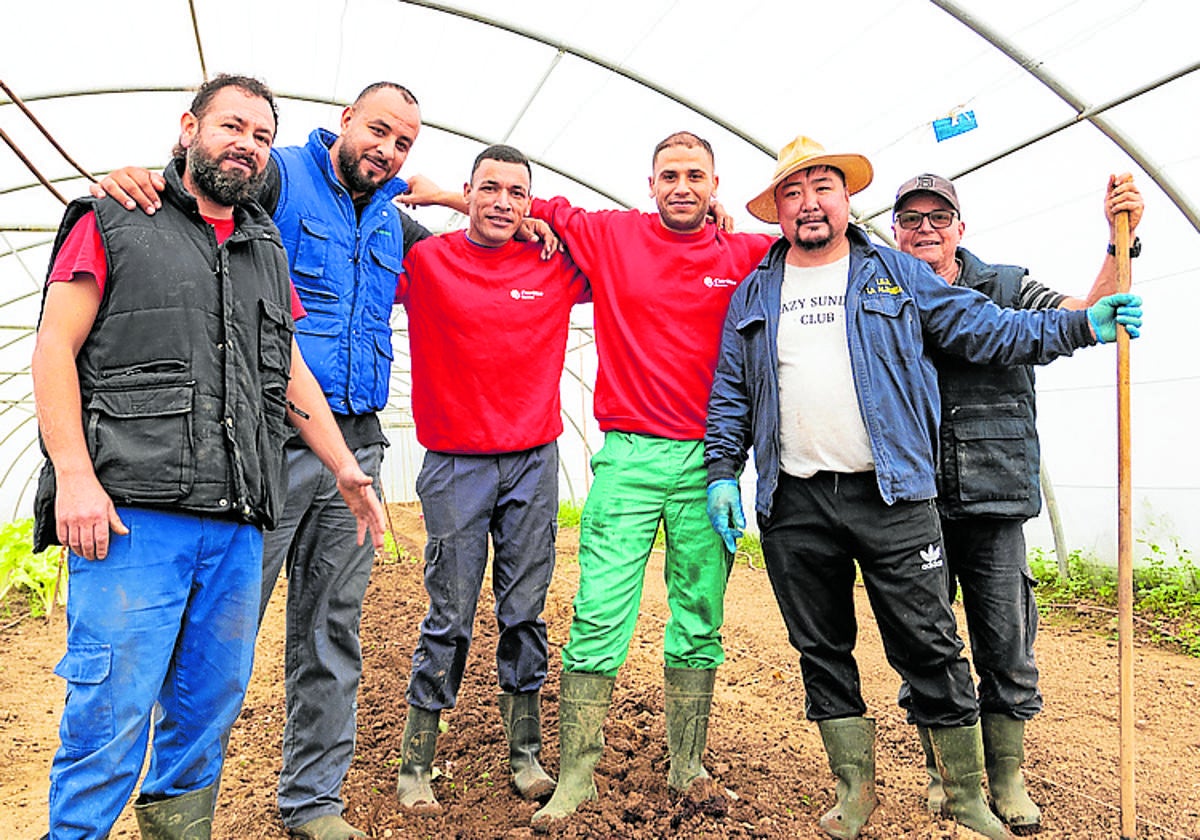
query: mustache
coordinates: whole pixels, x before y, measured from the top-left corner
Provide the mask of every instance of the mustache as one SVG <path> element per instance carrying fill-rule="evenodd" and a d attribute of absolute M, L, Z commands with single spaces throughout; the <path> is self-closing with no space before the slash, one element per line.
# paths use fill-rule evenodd
<path fill-rule="evenodd" d="M 225 160 L 229 160 L 245 164 L 251 170 L 252 174 L 257 174 L 259 170 L 258 164 L 255 158 L 252 154 L 241 153 L 234 151 L 230 151 L 221 155 L 217 161 L 218 165 Z"/>
<path fill-rule="evenodd" d="M 360 160 L 365 161 L 385 170 L 389 168 L 390 161 L 377 154 L 369 153 L 361 156 Z"/>

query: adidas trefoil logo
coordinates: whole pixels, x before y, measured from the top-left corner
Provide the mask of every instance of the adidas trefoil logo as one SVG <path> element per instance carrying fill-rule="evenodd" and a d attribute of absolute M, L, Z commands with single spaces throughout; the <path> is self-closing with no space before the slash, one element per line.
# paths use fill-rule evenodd
<path fill-rule="evenodd" d="M 926 548 L 919 552 L 923 562 L 921 566 L 921 570 L 930 570 L 942 567 L 943 563 L 941 552 L 941 547 L 938 545 L 931 544 Z"/>

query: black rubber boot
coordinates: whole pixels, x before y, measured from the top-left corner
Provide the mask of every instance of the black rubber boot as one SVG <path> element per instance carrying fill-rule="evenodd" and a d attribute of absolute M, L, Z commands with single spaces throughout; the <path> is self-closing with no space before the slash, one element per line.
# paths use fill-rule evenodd
<path fill-rule="evenodd" d="M 940 814 L 945 800 L 945 794 L 932 743 L 928 728 L 919 726 L 917 728 L 925 758 L 925 766 L 929 779 L 927 791 L 927 808 L 931 813 Z"/>
<path fill-rule="evenodd" d="M 592 774 L 604 748 L 603 723 L 610 705 L 615 678 L 591 673 L 564 671 L 561 676 L 559 712 L 560 765 L 558 782 L 551 800 L 532 816 L 531 823 L 535 830 L 546 831 L 553 822 L 571 816 L 582 802 L 595 799 L 598 794 Z"/>
<path fill-rule="evenodd" d="M 981 785 L 984 768 L 981 726 L 977 722 L 970 726 L 935 728 L 929 730 L 945 793 L 942 815 L 953 819 L 993 840 L 1012 840 L 1013 835 L 989 808 L 983 796 Z"/>
<path fill-rule="evenodd" d="M 678 793 L 688 793 L 694 782 L 711 778 L 701 762 L 706 747 L 708 726 L 716 670 L 664 668 L 665 713 L 668 749 L 670 759 L 669 786 Z"/>
<path fill-rule="evenodd" d="M 499 706 L 509 748 L 509 758 L 513 784 L 523 798 L 530 800 L 543 800 L 553 793 L 556 781 L 544 771 L 538 760 L 542 745 L 540 705 L 540 692 L 525 693 L 502 693 L 499 697 Z"/>
<path fill-rule="evenodd" d="M 980 716 L 989 793 L 994 810 L 1016 835 L 1030 835 L 1040 831 L 1040 810 L 1029 796 L 1025 786 L 1021 767 L 1024 761 L 1024 736 L 1025 722 L 1003 714 L 987 713 Z"/>
<path fill-rule="evenodd" d="M 134 807 L 138 826 L 142 840 L 210 840 L 214 807 L 215 787 L 210 786 L 178 796 L 161 799 L 149 800 L 140 796 Z"/>
<path fill-rule="evenodd" d="M 397 796 L 401 805 L 416 815 L 434 815 L 441 813 L 441 807 L 432 791 L 431 782 L 431 773 L 435 754 L 440 712 L 426 710 L 410 705 L 402 743 L 402 763 L 398 773 Z"/>
<path fill-rule="evenodd" d="M 878 805 L 875 784 L 875 756 L 874 752 L 875 720 L 864 717 L 850 717 L 818 722 L 830 769 L 837 778 L 835 806 L 820 818 L 819 825 L 829 835 L 840 840 L 854 840 Z"/>

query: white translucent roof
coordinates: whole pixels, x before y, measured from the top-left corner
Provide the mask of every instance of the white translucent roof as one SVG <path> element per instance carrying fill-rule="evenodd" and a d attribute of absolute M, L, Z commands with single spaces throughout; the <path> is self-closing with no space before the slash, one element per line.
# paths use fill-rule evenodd
<path fill-rule="evenodd" d="M 722 199 L 742 229 L 765 230 L 743 207 L 769 181 L 777 148 L 805 133 L 834 151 L 860 151 L 873 161 L 876 181 L 853 200 L 860 219 L 886 237 L 895 188 L 923 170 L 955 177 L 967 227 L 964 245 L 987 261 L 1027 265 L 1035 278 L 1063 292 L 1085 294 L 1096 275 L 1108 236 L 1101 205 L 1108 173 L 1133 171 L 1146 198 L 1142 257 L 1134 262 L 1134 290 L 1146 299 L 1146 327 L 1133 349 L 1134 498 L 1139 532 L 1198 544 L 1200 452 L 1191 435 L 1200 394 L 1200 364 L 1188 338 L 1198 327 L 1190 294 L 1200 263 L 1200 154 L 1196 108 L 1200 96 L 1194 4 L 1178 0 L 1012 0 L 1006 3 L 891 0 L 803 3 L 658 0 L 460 2 L 224 0 L 9 3 L 0 15 L 0 78 L 69 156 L 93 174 L 131 163 L 157 167 L 165 162 L 194 87 L 207 73 L 234 72 L 260 76 L 280 97 L 280 144 L 301 143 L 316 125 L 336 129 L 340 109 L 371 81 L 394 80 L 414 90 L 425 125 L 401 175 L 421 172 L 447 187 L 461 184 L 481 143 L 509 142 L 534 159 L 534 193 L 566 195 L 581 206 L 654 208 L 647 187 L 652 146 L 672 131 L 689 129 L 713 142 Z M 48 249 L 63 206 L 32 172 L 34 168 L 67 198 L 83 193 L 87 183 L 8 95 L 0 96 L 0 273 L 0 516 L 27 514 L 37 454 L 28 367 Z M 1115 352 L 1100 347 L 1039 370 L 1039 426 L 1069 543 L 1109 558 L 1115 552 L 1116 498 Z M 587 488 L 586 453 L 600 444 L 587 396 L 594 370 L 584 308 L 564 379 L 564 492 L 579 495 Z M 407 367 L 401 362 L 394 376 L 389 497 L 406 498 L 419 454 L 406 426 Z M 932 122 L 970 111 L 978 128 L 937 143 Z M 423 209 L 416 215 L 432 229 L 462 224 L 449 212 Z M 399 348 L 405 341 L 403 312 L 395 320 Z"/>

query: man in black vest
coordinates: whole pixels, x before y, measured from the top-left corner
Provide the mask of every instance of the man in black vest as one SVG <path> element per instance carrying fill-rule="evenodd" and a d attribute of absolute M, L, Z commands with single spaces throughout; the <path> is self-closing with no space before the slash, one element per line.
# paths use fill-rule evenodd
<path fill-rule="evenodd" d="M 70 548 L 67 652 L 55 670 L 69 686 L 51 778 L 49 839 L 106 837 L 139 779 L 155 706 L 153 753 L 135 808 L 143 838 L 209 838 L 223 739 L 239 712 L 251 669 L 261 587 L 262 530 L 275 527 L 286 490 L 283 447 L 290 421 L 337 478 L 338 487 L 357 519 L 360 543 L 369 529 L 377 546 L 382 544 L 383 512 L 371 484 L 342 439 L 319 386 L 295 347 L 293 318 L 304 314 L 290 285 L 286 256 L 271 218 L 254 201 L 277 128 L 272 93 L 255 78 L 220 76 L 202 86 L 181 121 L 181 139 L 166 169 L 162 209 L 152 216 L 128 213 L 114 200 L 80 199 L 69 206 L 57 236 L 32 365 L 39 428 L 48 458 L 38 485 L 36 542 Z"/>
<path fill-rule="evenodd" d="M 950 587 L 961 587 L 976 672 L 989 792 L 996 812 L 1015 834 L 1032 834 L 1040 829 L 1040 810 L 1027 794 L 1022 777 L 1024 726 L 1042 707 L 1034 649 L 1038 615 L 1027 560 L 1022 525 L 1040 512 L 1039 447 L 1035 422 L 1034 374 L 1032 367 L 977 365 L 930 348 L 938 373 L 941 407 L 938 499 Z M 899 249 L 927 262 L 945 281 L 980 291 L 1002 306 L 1021 309 L 1083 309 L 1116 290 L 1115 215 L 1129 211 L 1131 232 L 1143 213 L 1143 202 L 1130 174 L 1110 177 L 1104 210 L 1110 228 L 1108 252 L 1087 299 L 1062 295 L 1029 278 L 1026 268 L 985 263 L 959 245 L 965 230 L 955 186 L 941 175 L 920 174 L 901 185 L 894 206 L 893 230 Z M 927 729 L 919 728 L 930 778 L 928 807 L 939 812 L 944 794 Z M 1141 250 L 1135 238 L 1132 256 Z"/>

